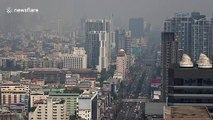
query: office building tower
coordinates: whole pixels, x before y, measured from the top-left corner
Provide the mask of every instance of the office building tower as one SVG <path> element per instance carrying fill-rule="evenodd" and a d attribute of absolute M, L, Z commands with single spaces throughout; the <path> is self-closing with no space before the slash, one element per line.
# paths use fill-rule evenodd
<path fill-rule="evenodd" d="M 127 55 L 130 55 L 131 53 L 131 42 L 132 40 L 131 35 L 131 31 L 125 31 L 124 29 L 122 30 L 117 29 L 115 32 L 115 38 L 116 48 L 115 46 L 116 55 L 117 55 L 120 49 L 124 49 Z"/>
<path fill-rule="evenodd" d="M 110 61 L 111 51 L 110 45 L 111 47 L 111 34 L 111 20 L 101 19 L 97 19 L 95 20 L 91 19 L 87 19 L 85 22 L 85 48 L 88 59 L 88 67 L 91 68 L 96 68 L 98 64 L 99 66 L 99 68 L 107 66 L 107 69 Z M 105 61 L 108 63 L 102 62 L 100 64 L 102 65 L 99 65 L 99 55 L 105 55 L 104 56 L 104 57 L 108 57 L 103 59 L 106 59 L 102 61 Z M 103 56 L 101 58 L 102 60 L 103 58 Z M 101 50 L 103 51 L 100 51 Z M 94 58 L 95 57 L 97 58 Z"/>
<path fill-rule="evenodd" d="M 63 68 L 67 68 L 82 69 L 86 69 L 87 67 L 87 55 L 85 50 L 83 49 L 85 48 L 80 48 L 74 47 L 72 53 L 70 54 L 63 54 L 62 56 Z"/>
<path fill-rule="evenodd" d="M 143 38 L 144 26 L 144 22 L 143 18 L 130 18 L 129 21 L 129 29 L 131 32 L 133 38 L 139 38 L 139 40 L 142 36 Z"/>
<path fill-rule="evenodd" d="M 111 32 L 111 20 L 103 19 L 88 19 L 84 21 L 86 22 L 85 25 L 85 33 L 88 34 L 88 32 L 93 31 L 102 31 Z"/>
<path fill-rule="evenodd" d="M 58 99 L 54 99 L 49 97 L 50 98 L 44 99 L 46 100 L 41 100 L 34 102 L 34 106 L 30 108 L 29 116 L 29 120 L 68 120 L 69 116 L 67 115 L 66 108 L 66 104 L 65 100 Z"/>
<path fill-rule="evenodd" d="M 92 92 L 86 91 L 80 95 L 78 99 L 78 116 L 81 118 L 88 120 L 98 120 L 98 109 L 97 98 L 97 94 L 96 92 Z"/>
<path fill-rule="evenodd" d="M 88 63 L 90 67 L 95 68 L 100 72 L 102 69 L 106 69 L 107 71 L 109 64 L 109 55 L 108 51 L 109 47 L 109 38 L 108 38 L 109 36 L 107 32 L 105 31 L 90 31 L 88 35 L 87 40 L 89 43 L 87 48 L 90 49 L 87 51 L 88 59 Z"/>
<path fill-rule="evenodd" d="M 131 44 L 132 42 L 131 31 L 127 31 L 125 35 L 125 43 L 126 41 L 125 50 L 127 55 L 131 55 L 132 51 L 131 50 Z"/>
<path fill-rule="evenodd" d="M 120 49 L 125 49 L 126 44 L 125 39 L 125 32 L 127 32 L 123 29 L 124 30 L 116 29 L 115 32 L 115 38 L 116 48 L 115 46 L 116 55 L 116 57 Z"/>
<path fill-rule="evenodd" d="M 212 30 L 213 32 L 212 22 L 208 20 L 206 20 L 206 16 L 202 15 L 199 14 L 201 13 L 193 12 L 191 15 L 193 19 L 192 30 L 192 50 L 191 57 L 195 60 L 193 61 L 197 60 L 201 52 L 209 56 L 213 55 L 212 54 L 212 52 L 210 50 L 212 46 Z"/>
<path fill-rule="evenodd" d="M 120 50 L 117 57 L 116 64 L 116 72 L 119 74 L 121 74 L 123 79 L 125 79 L 127 70 L 127 61 L 128 63 L 127 59 L 127 55 L 125 53 L 124 49 L 120 49 Z"/>
<path fill-rule="evenodd" d="M 179 62 L 179 66 L 178 64 L 174 64 L 174 66 L 169 69 L 168 76 L 168 96 L 167 94 L 168 101 L 168 105 L 171 106 L 181 106 L 179 105 L 186 106 L 207 106 L 209 110 L 210 113 L 213 113 L 213 91 L 212 93 L 213 85 L 213 75 L 212 73 L 213 71 L 211 62 L 208 57 L 204 54 L 200 54 L 199 61 L 198 59 L 197 63 L 193 63 L 191 59 L 188 55 L 184 54 L 181 61 Z"/>
<path fill-rule="evenodd" d="M 164 102 L 166 99 L 166 95 L 168 92 L 167 88 L 168 80 L 168 69 L 170 65 L 177 62 L 177 49 L 178 45 L 176 44 L 178 44 L 176 40 L 175 39 L 175 34 L 171 32 L 163 32 L 161 35 L 161 48 L 162 70 L 162 99 Z"/>
<path fill-rule="evenodd" d="M 207 55 L 207 56 L 211 56 L 213 54 L 212 51 L 212 31 L 213 27 L 212 26 L 212 22 L 209 20 L 207 20 L 205 15 L 202 15 L 198 12 L 192 12 L 191 15 L 187 13 L 176 13 L 174 17 L 167 19 L 164 23 L 164 31 L 167 32 L 174 32 L 175 34 L 176 39 L 179 41 L 178 49 L 185 51 L 183 52 L 191 56 L 192 60 L 195 61 L 198 59 L 200 53 L 203 53 Z"/>

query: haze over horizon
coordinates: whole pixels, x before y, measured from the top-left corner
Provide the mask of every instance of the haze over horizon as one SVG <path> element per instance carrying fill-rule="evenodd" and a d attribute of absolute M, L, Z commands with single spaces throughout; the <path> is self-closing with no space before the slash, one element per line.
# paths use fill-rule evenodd
<path fill-rule="evenodd" d="M 66 23 L 71 24 L 75 26 L 79 24 L 81 17 L 96 18 L 109 18 L 113 14 L 116 21 L 116 25 L 120 26 L 127 27 L 129 18 L 134 17 L 143 17 L 145 21 L 147 21 L 156 27 L 163 27 L 163 21 L 168 17 L 172 16 L 176 12 L 188 12 L 197 11 L 202 13 L 208 16 L 206 17 L 211 17 L 213 12 L 213 0 L 60 0 L 62 1 L 56 0 L 0 0 L 0 14 L 4 13 L 5 9 L 8 7 L 20 8 L 20 7 L 24 8 L 28 7 L 33 8 L 38 8 L 41 15 L 47 21 L 54 21 L 58 19 L 56 18 L 60 18 Z"/>

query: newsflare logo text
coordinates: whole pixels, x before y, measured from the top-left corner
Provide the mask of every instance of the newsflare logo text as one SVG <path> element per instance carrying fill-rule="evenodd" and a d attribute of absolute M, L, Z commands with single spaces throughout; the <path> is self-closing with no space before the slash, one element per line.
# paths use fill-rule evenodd
<path fill-rule="evenodd" d="M 10 14 L 13 13 L 38 13 L 39 11 L 39 9 L 34 9 L 27 7 L 29 8 L 20 8 L 22 9 L 18 8 L 13 8 L 9 7 L 6 9 L 6 13 Z"/>

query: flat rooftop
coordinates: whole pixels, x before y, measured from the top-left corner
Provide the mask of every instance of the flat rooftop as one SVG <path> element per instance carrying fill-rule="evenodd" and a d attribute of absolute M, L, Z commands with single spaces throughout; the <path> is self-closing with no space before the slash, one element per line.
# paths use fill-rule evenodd
<path fill-rule="evenodd" d="M 32 71 L 41 72 L 60 72 L 60 69 L 58 68 L 29 68 L 28 71 Z"/>
<path fill-rule="evenodd" d="M 206 107 L 196 106 L 166 106 L 164 110 L 164 120 L 212 120 L 210 115 Z"/>
<path fill-rule="evenodd" d="M 84 91 L 80 96 L 79 94 L 79 99 L 90 99 L 96 96 L 97 94 L 97 92 L 88 91 Z"/>

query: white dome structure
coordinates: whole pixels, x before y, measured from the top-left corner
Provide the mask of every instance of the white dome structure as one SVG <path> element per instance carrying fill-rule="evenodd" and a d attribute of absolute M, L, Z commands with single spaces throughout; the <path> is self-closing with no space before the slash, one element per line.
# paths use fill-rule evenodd
<path fill-rule="evenodd" d="M 180 67 L 188 67 L 186 68 L 190 67 L 193 67 L 193 62 L 192 62 L 190 57 L 186 54 L 183 54 L 182 59 L 179 63 L 180 65 Z"/>
<path fill-rule="evenodd" d="M 199 58 L 198 62 L 197 60 L 198 68 L 212 68 L 212 64 L 211 64 L 210 60 L 205 54 L 201 53 L 199 57 Z"/>

